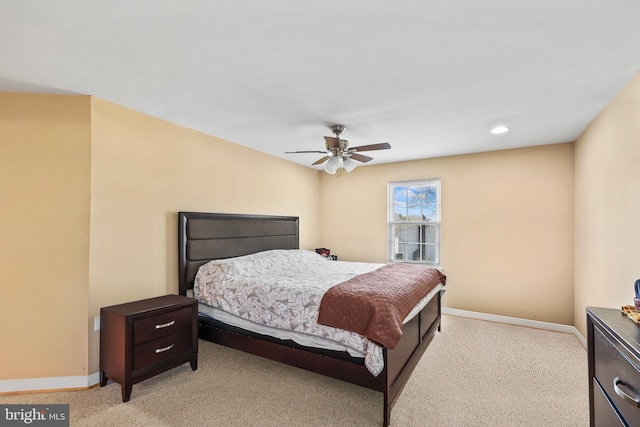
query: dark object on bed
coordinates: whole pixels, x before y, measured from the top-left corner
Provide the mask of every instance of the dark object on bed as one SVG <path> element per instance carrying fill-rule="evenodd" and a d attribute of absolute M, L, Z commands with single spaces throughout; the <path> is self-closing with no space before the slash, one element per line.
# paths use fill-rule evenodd
<path fill-rule="evenodd" d="M 442 290 L 412 319 L 404 325 L 402 338 L 393 350 L 383 348 L 384 369 L 377 377 L 373 376 L 364 365 L 364 360 L 352 357 L 345 353 L 301 346 L 294 343 L 244 331 L 204 317 L 199 317 L 199 337 L 203 339 L 368 388 L 382 392 L 384 397 L 384 426 L 389 426 L 391 409 L 422 355 L 440 327 Z M 193 287 L 195 276 L 199 267 L 210 260 L 234 257 L 272 249 L 299 249 L 299 222 L 298 217 L 179 212 L 179 293 L 184 296 Z"/>

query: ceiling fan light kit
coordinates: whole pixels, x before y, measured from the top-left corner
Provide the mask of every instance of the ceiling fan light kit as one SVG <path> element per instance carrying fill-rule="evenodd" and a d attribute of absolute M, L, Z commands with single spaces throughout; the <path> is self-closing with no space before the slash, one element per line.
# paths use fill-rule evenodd
<path fill-rule="evenodd" d="M 329 127 L 336 137 L 324 136 L 326 151 L 302 151 L 286 152 L 287 154 L 306 153 L 328 153 L 326 155 L 312 164 L 313 166 L 322 164 L 326 162 L 325 171 L 330 174 L 335 174 L 339 169 L 344 168 L 348 173 L 357 167 L 356 161 L 366 163 L 374 158 L 357 153 L 364 151 L 370 151 L 388 149 L 392 148 L 389 143 L 383 143 L 367 145 L 349 148 L 348 141 L 340 138 L 340 134 L 345 130 L 345 125 L 336 124 Z"/>
<path fill-rule="evenodd" d="M 343 163 L 343 167 L 348 173 L 352 171 L 357 165 L 357 163 L 353 160 L 352 159 L 347 157 L 348 158 L 344 158 L 342 162 Z"/>
<path fill-rule="evenodd" d="M 340 159 L 332 155 L 326 163 L 325 167 L 325 171 L 330 174 L 335 174 L 337 170 L 341 167 L 341 160 L 343 159 Z"/>
<path fill-rule="evenodd" d="M 357 167 L 357 163 L 351 159 L 347 157 L 343 158 L 336 157 L 331 155 L 328 161 L 327 160 L 324 171 L 330 174 L 335 174 L 339 169 L 344 168 L 348 173 Z"/>

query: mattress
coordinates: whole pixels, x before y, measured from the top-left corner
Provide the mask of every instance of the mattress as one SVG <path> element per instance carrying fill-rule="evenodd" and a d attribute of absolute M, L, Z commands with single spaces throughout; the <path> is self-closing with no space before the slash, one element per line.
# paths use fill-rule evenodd
<path fill-rule="evenodd" d="M 278 329 L 257 323 L 238 317 L 216 308 L 200 302 L 198 304 L 200 315 L 214 319 L 229 325 L 237 327 L 256 333 L 284 340 L 291 340 L 299 344 L 304 346 L 329 350 L 344 351 L 349 353 L 351 357 L 361 358 L 365 357 L 364 353 L 336 342 L 311 335 L 286 330 Z M 420 302 L 405 319 L 403 323 L 406 323 L 418 314 L 427 304 L 443 287 L 440 283 L 424 298 Z M 189 290 L 188 295 L 192 296 L 192 292 Z"/>
<path fill-rule="evenodd" d="M 372 374 L 377 376 L 384 367 L 382 347 L 361 335 L 317 323 L 318 308 L 325 290 L 354 276 L 376 270 L 385 264 L 334 261 L 328 260 L 312 251 L 298 250 L 275 250 L 229 259 L 212 261 L 200 267 L 194 283 L 194 296 L 198 301 L 201 315 L 253 332 L 285 340 L 291 340 L 303 346 L 348 352 L 351 356 L 364 358 L 365 365 Z M 416 315 L 442 288 L 441 283 L 423 297 L 405 319 L 405 323 Z"/>

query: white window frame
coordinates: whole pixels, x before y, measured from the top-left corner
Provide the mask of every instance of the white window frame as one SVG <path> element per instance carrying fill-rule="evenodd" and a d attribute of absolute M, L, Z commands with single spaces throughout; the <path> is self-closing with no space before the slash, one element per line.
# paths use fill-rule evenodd
<path fill-rule="evenodd" d="M 441 180 L 437 178 L 405 181 L 389 182 L 388 187 L 388 207 L 387 222 L 388 228 L 387 247 L 387 262 L 407 262 L 425 264 L 436 267 L 441 267 Z M 436 191 L 436 201 L 435 218 L 425 218 L 423 215 L 424 220 L 412 218 L 399 219 L 395 218 L 395 189 L 398 187 L 435 187 Z M 410 227 L 415 225 L 419 226 L 416 233 L 417 241 L 413 242 L 408 241 L 409 232 L 407 228 L 407 238 L 405 242 L 399 243 L 396 234 L 396 227 Z M 417 260 L 413 259 L 414 252 L 411 257 L 407 256 L 410 246 L 418 247 L 419 255 Z M 428 243 L 423 237 L 424 232 L 434 230 L 433 243 Z M 433 249 L 433 259 L 428 258 L 422 259 L 428 255 L 425 249 L 430 245 Z M 398 248 L 404 246 L 404 251 Z"/>

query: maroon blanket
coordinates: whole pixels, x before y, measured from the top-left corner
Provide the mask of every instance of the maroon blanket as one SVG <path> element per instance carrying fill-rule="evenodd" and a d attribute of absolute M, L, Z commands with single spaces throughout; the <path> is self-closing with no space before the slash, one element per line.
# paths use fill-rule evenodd
<path fill-rule="evenodd" d="M 391 263 L 371 272 L 356 276 L 349 280 L 332 287 L 324 294 L 319 310 L 318 323 L 358 333 L 390 349 L 396 346 L 402 335 L 402 322 L 415 306 L 422 299 L 439 283 L 445 284 L 446 276 L 437 269 L 418 264 L 400 263 Z"/>

